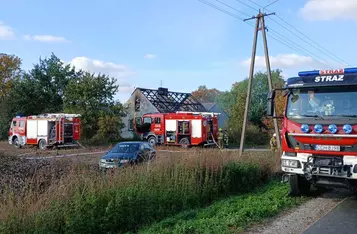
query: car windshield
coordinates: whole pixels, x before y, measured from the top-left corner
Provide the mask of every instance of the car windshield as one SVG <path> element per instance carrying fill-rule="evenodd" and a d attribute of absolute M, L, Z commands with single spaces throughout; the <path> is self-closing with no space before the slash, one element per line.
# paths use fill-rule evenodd
<path fill-rule="evenodd" d="M 331 88 L 301 89 L 295 89 L 290 92 L 288 99 L 288 104 L 286 114 L 287 117 L 291 119 L 298 118 L 323 118 L 321 119 L 330 118 L 339 118 L 344 117 L 353 118 L 357 118 L 357 87 L 333 87 Z"/>
<path fill-rule="evenodd" d="M 113 148 L 112 153 L 133 153 L 139 150 L 139 148 L 140 144 L 138 143 L 134 143 L 126 144 L 120 143 L 122 144 L 119 144 Z"/>

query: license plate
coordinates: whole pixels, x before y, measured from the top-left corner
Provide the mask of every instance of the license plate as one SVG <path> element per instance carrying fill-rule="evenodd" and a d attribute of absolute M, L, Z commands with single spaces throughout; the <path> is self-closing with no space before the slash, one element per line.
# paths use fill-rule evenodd
<path fill-rule="evenodd" d="M 328 145 L 316 145 L 315 148 L 315 150 L 328 151 L 340 151 L 340 146 Z"/>
<path fill-rule="evenodd" d="M 120 160 L 120 163 L 126 163 L 130 160 Z"/>

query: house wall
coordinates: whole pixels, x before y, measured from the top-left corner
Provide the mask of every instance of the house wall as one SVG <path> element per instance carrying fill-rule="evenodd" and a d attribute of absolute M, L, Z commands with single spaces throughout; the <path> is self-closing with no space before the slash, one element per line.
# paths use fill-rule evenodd
<path fill-rule="evenodd" d="M 134 136 L 134 130 L 130 130 L 129 120 L 131 120 L 137 117 L 141 117 L 144 114 L 148 113 L 159 112 L 158 111 L 139 90 L 135 90 L 131 96 L 128 100 L 124 105 L 127 109 L 127 116 L 122 118 L 122 120 L 125 126 L 121 131 L 121 137 L 126 138 L 133 138 Z M 140 107 L 139 111 L 135 111 L 135 100 L 137 96 L 140 100 Z"/>
<path fill-rule="evenodd" d="M 228 117 L 226 113 L 225 113 L 217 104 L 213 106 L 209 111 L 211 112 L 222 113 L 219 116 L 218 124 L 219 128 L 226 128 L 226 122 L 228 125 L 227 120 L 228 122 Z"/>

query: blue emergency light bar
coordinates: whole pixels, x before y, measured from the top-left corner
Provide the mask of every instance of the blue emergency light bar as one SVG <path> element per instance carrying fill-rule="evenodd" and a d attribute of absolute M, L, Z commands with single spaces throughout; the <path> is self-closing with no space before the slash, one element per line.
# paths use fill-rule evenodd
<path fill-rule="evenodd" d="M 355 68 L 335 69 L 323 70 L 303 71 L 298 73 L 299 77 L 292 77 L 287 79 L 286 83 L 284 88 L 315 87 L 339 86 L 357 86 L 357 67 Z"/>
<path fill-rule="evenodd" d="M 334 69 L 322 70 L 304 71 L 299 72 L 298 75 L 301 77 L 306 76 L 310 76 L 327 75 L 344 74 L 348 74 L 357 73 L 357 68 L 347 68 L 343 69 Z"/>

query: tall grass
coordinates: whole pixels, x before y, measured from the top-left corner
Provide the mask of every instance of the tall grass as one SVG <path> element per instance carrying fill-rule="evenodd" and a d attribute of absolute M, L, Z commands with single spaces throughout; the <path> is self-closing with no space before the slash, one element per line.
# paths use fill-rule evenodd
<path fill-rule="evenodd" d="M 97 171 L 84 166 L 74 168 L 68 175 L 57 182 L 53 183 L 47 191 L 41 195 L 30 189 L 22 197 L 9 193 L 1 199 L 0 208 L 0 216 L 2 220 L 0 227 L 0 233 L 21 233 L 25 232 L 48 233 L 120 233 L 139 230 L 141 227 L 163 219 L 184 210 L 205 206 L 221 198 L 234 194 L 248 192 L 264 182 L 272 172 L 271 168 L 275 161 L 274 156 L 270 154 L 247 155 L 240 157 L 231 152 L 207 151 L 189 152 L 180 155 L 174 154 L 167 154 L 158 158 L 155 162 L 113 171 L 106 174 L 101 174 Z"/>

